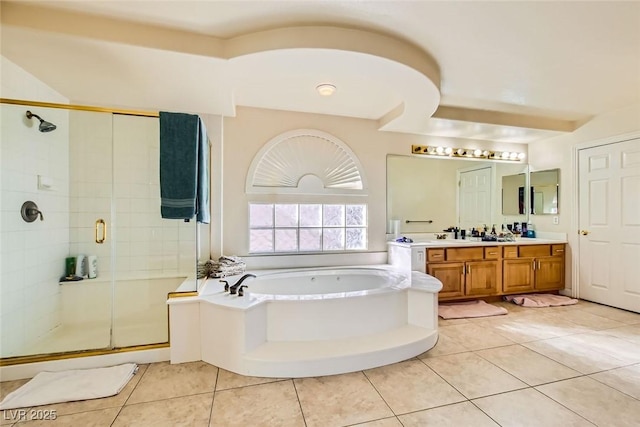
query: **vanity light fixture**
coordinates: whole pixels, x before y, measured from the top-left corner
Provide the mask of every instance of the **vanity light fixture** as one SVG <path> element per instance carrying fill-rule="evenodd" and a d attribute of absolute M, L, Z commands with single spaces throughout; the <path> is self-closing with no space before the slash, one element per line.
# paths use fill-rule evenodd
<path fill-rule="evenodd" d="M 503 152 L 477 149 L 459 148 L 436 146 L 412 145 L 412 154 L 429 155 L 444 156 L 454 158 L 468 158 L 515 162 L 524 160 L 526 156 L 526 153 L 511 152 L 507 151 Z"/>
<path fill-rule="evenodd" d="M 317 92 L 322 96 L 331 96 L 336 90 L 336 86 L 332 84 L 328 83 L 323 83 L 316 86 L 316 88 Z"/>

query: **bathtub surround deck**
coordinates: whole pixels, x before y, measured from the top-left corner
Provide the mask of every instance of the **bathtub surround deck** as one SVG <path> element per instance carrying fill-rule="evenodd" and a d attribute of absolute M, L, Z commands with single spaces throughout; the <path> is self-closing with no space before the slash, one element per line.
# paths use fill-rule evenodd
<path fill-rule="evenodd" d="M 288 270 L 284 271 L 250 271 L 259 278 L 247 280 L 249 294 L 242 297 L 225 293 L 222 284 L 215 280 L 209 280 L 198 297 L 170 300 L 171 363 L 201 360 L 240 374 L 265 377 L 302 377 L 337 374 L 371 368 L 411 358 L 433 347 L 437 340 L 437 293 L 441 287 L 440 281 L 421 273 L 400 274 L 388 265 L 362 267 Z M 260 284 L 260 280 L 271 285 L 284 285 L 270 290 Z M 326 291 L 303 289 L 314 288 L 316 280 Z M 294 294 L 292 283 L 298 280 L 299 294 Z M 239 277 L 229 277 L 228 282 L 233 284 Z M 335 282 L 340 282 L 341 293 Z"/>

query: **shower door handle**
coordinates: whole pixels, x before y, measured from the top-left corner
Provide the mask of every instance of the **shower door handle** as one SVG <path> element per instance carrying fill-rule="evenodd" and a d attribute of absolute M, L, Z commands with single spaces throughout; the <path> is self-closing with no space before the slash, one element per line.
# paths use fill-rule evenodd
<path fill-rule="evenodd" d="M 106 222 L 102 219 L 97 219 L 95 225 L 95 241 L 96 243 L 101 244 L 105 242 L 107 237 L 107 227 Z"/>

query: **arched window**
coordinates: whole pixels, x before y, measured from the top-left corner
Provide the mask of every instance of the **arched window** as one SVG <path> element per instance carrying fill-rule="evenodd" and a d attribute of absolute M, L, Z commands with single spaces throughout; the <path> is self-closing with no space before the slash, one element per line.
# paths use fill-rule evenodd
<path fill-rule="evenodd" d="M 330 134 L 318 130 L 298 129 L 281 134 L 269 141 L 257 154 L 253 160 L 247 176 L 246 189 L 247 194 L 263 193 L 272 194 L 351 194 L 366 195 L 366 184 L 360 163 L 355 155 L 346 144 Z"/>
<path fill-rule="evenodd" d="M 300 129 L 281 134 L 269 141 L 257 154 L 252 162 L 247 176 L 246 187 L 247 194 L 296 194 L 305 195 L 303 203 L 279 203 L 249 202 L 249 253 L 301 253 L 335 251 L 355 251 L 366 250 L 368 245 L 368 212 L 366 203 L 358 203 L 350 197 L 345 198 L 345 203 L 336 203 L 335 198 L 329 203 L 323 203 L 321 195 L 366 195 L 366 183 L 359 160 L 346 144 L 329 134 L 318 130 Z"/>

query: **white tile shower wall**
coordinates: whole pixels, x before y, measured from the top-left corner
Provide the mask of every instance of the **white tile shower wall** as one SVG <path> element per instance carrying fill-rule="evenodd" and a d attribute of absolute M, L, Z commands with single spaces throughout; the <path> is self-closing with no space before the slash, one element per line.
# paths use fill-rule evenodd
<path fill-rule="evenodd" d="M 1 109 L 2 121 L 0 147 L 1 176 L 0 188 L 0 297 L 2 304 L 0 313 L 1 357 L 9 357 L 23 354 L 26 349 L 60 324 L 59 286 L 58 281 L 64 272 L 64 260 L 69 250 L 69 163 L 68 130 L 69 114 L 67 110 L 33 107 L 2 105 Z M 33 200 L 43 213 L 44 221 L 24 222 L 20 215 L 20 208 L 26 200 Z M 36 119 L 26 119 L 25 113 L 29 109 L 58 126 L 55 131 L 48 133 L 39 133 Z M 38 175 L 50 178 L 54 184 L 50 190 L 38 189 Z"/>

